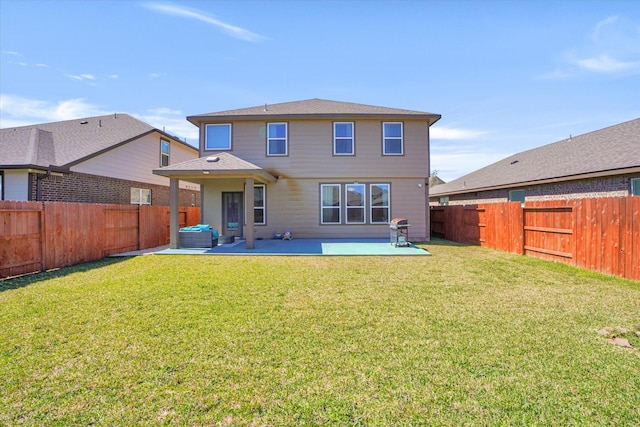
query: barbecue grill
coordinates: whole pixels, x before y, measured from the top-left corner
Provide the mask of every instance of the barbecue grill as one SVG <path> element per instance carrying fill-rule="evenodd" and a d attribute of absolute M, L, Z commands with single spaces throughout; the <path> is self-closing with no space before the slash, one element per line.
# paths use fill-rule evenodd
<path fill-rule="evenodd" d="M 407 219 L 401 218 L 393 218 L 390 224 L 390 243 L 396 246 L 409 246 L 408 235 L 408 229 L 410 226 L 408 223 Z"/>

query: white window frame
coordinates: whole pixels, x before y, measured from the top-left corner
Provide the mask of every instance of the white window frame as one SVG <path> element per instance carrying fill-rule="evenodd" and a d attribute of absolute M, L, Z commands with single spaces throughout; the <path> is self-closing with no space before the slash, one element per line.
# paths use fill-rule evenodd
<path fill-rule="evenodd" d="M 404 129 L 403 122 L 382 122 L 382 131 L 383 135 L 382 142 L 383 155 L 391 155 L 389 156 L 398 155 L 404 155 Z M 384 126 L 388 124 L 396 124 L 400 125 L 400 136 L 386 136 L 386 126 Z M 397 140 L 398 138 L 400 141 L 400 153 L 392 152 L 387 152 L 387 140 Z"/>
<path fill-rule="evenodd" d="M 355 122 L 333 122 L 333 154 L 337 156 L 351 156 L 355 155 Z M 336 131 L 337 125 L 351 125 L 351 136 L 349 137 L 338 136 Z M 351 151 L 342 153 L 337 151 L 337 143 L 340 141 L 345 141 L 347 140 L 351 142 Z"/>
<path fill-rule="evenodd" d="M 267 137 L 267 156 L 288 156 L 288 122 L 272 122 L 267 124 L 266 128 L 267 127 L 266 131 Z M 271 136 L 270 131 L 271 125 L 284 125 L 285 133 L 284 138 L 280 137 Z M 284 140 L 284 153 L 271 153 L 271 142 L 281 141 Z"/>
<path fill-rule="evenodd" d="M 160 149 L 160 165 L 161 167 L 168 166 L 170 163 L 170 144 L 169 140 L 161 139 Z M 165 145 L 166 147 L 166 153 L 165 150 Z"/>
<path fill-rule="evenodd" d="M 391 218 L 391 185 L 388 183 L 370 183 L 369 186 L 369 220 L 370 224 L 388 224 Z M 373 188 L 373 187 L 379 186 L 377 187 L 386 186 L 387 190 L 387 205 L 374 205 L 373 196 L 374 195 Z M 387 209 L 387 221 L 374 221 L 373 214 L 373 209 Z"/>
<path fill-rule="evenodd" d="M 266 186 L 263 184 L 257 184 L 259 185 L 254 185 L 254 225 L 266 225 Z M 258 187 L 262 189 L 262 206 L 255 206 L 255 191 Z M 262 211 L 262 217 L 263 221 L 261 222 L 256 222 L 255 219 L 256 217 L 255 212 L 258 211 Z"/>
<path fill-rule="evenodd" d="M 229 123 L 217 123 L 215 124 L 205 124 L 205 139 L 204 143 L 206 151 L 211 151 L 232 150 L 232 125 Z M 224 127 L 228 128 L 228 139 L 227 144 L 220 147 L 211 147 L 209 144 L 209 131 L 208 133 L 209 128 L 213 128 L 215 127 Z"/>
<path fill-rule="evenodd" d="M 320 223 L 324 225 L 334 225 L 342 223 L 342 184 L 320 184 Z M 324 205 L 324 188 L 329 187 L 338 188 L 338 206 L 330 205 Z M 338 209 L 338 222 L 324 222 L 324 213 L 325 209 Z"/>
<path fill-rule="evenodd" d="M 355 184 L 345 184 L 345 207 L 346 211 L 345 222 L 347 224 L 366 224 L 366 184 Z M 351 206 L 349 203 L 349 192 L 351 188 L 357 188 L 361 189 L 362 199 L 362 205 L 355 205 Z M 362 221 L 349 221 L 349 213 L 354 210 L 360 210 L 362 214 Z"/>
<path fill-rule="evenodd" d="M 132 187 L 131 190 L 131 204 L 138 205 L 151 205 L 152 203 L 151 190 L 149 189 L 136 188 Z"/>

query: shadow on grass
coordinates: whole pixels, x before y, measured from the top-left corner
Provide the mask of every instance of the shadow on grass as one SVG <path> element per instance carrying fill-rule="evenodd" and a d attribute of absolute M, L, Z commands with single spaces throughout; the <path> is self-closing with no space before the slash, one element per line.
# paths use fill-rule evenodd
<path fill-rule="evenodd" d="M 0 279 L 0 292 L 16 289 L 28 286 L 35 283 L 55 278 L 62 277 L 75 273 L 89 271 L 94 269 L 112 265 L 129 259 L 131 257 L 123 257 L 111 258 L 110 257 L 99 260 L 80 264 L 72 266 L 53 269 L 48 271 L 35 273 L 4 279 Z"/>
<path fill-rule="evenodd" d="M 463 247 L 476 246 L 480 245 L 476 245 L 451 241 L 440 237 L 432 236 L 428 242 L 412 242 L 415 244 L 424 245 L 451 246 L 455 247 L 456 246 Z"/>

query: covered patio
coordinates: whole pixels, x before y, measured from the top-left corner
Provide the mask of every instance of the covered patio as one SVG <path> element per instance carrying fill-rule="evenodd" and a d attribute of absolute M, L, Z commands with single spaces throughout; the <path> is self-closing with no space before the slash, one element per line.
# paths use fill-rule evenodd
<path fill-rule="evenodd" d="M 179 181 L 183 180 L 199 184 L 203 187 L 215 185 L 216 180 L 235 180 L 243 185 L 244 207 L 243 233 L 245 238 L 244 243 L 246 249 L 254 249 L 256 239 L 254 233 L 254 198 L 253 191 L 246 191 L 246 189 L 253 189 L 255 183 L 267 184 L 276 182 L 277 178 L 262 168 L 226 152 L 222 152 L 217 154 L 188 161 L 154 170 L 154 174 L 168 177 L 170 181 L 169 189 L 170 195 L 170 249 L 179 249 L 179 220 L 178 216 L 179 208 Z M 211 210 L 210 203 L 204 199 L 204 191 L 201 191 L 201 204 L 203 210 Z"/>

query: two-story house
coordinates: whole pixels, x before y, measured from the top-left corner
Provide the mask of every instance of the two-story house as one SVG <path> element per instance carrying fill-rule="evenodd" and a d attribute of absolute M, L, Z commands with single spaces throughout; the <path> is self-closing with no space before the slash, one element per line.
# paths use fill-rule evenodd
<path fill-rule="evenodd" d="M 191 116 L 186 118 L 200 129 L 200 158 L 153 170 L 156 174 L 169 177 L 171 191 L 175 192 L 181 180 L 201 184 L 202 221 L 219 230 L 220 235 L 245 236 L 247 248 L 254 248 L 255 238 L 270 238 L 276 233 L 291 231 L 296 238 L 377 238 L 389 236 L 389 223 L 393 217 L 405 217 L 410 223 L 410 239 L 427 241 L 429 234 L 428 189 L 429 169 L 429 128 L 441 115 L 424 112 L 317 99 L 282 103 Z M 175 248 L 178 241 L 176 196 L 173 192 L 171 215 L 171 246 Z"/>
<path fill-rule="evenodd" d="M 152 169 L 198 158 L 198 149 L 173 136 L 127 114 L 108 115 L 0 129 L 0 200 L 29 201 L 53 201 L 89 203 L 169 205 L 169 179 L 152 173 Z M 180 187 L 179 197 L 181 206 L 198 205 L 200 200 L 199 186 L 185 181 Z"/>

